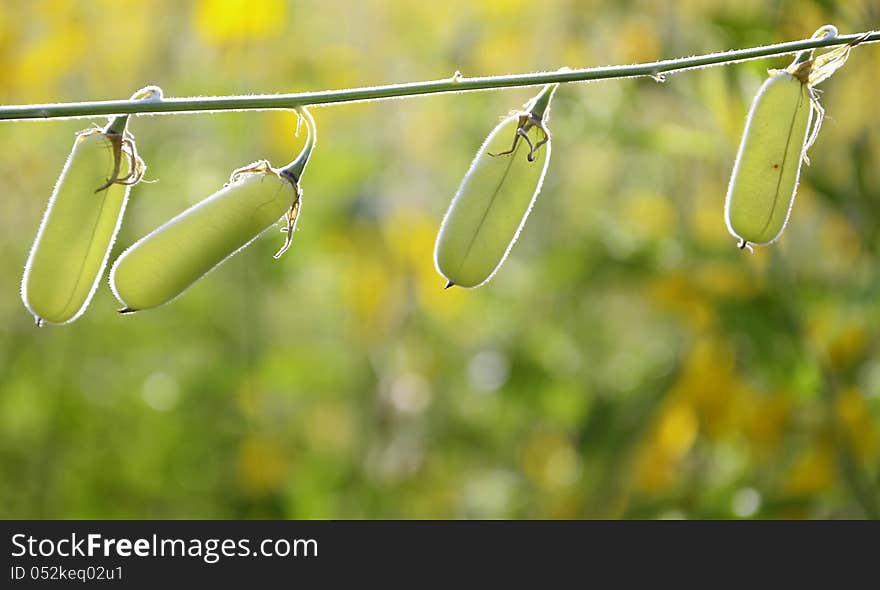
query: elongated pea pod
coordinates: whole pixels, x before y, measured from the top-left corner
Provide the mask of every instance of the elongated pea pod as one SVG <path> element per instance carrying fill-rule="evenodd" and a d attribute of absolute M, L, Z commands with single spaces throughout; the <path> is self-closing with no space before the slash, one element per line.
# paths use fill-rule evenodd
<path fill-rule="evenodd" d="M 814 58 L 811 51 L 801 53 L 786 70 L 770 70 L 770 76 L 760 88 L 751 106 L 728 188 L 725 205 L 725 219 L 729 232 L 737 239 L 739 248 L 751 250 L 751 245 L 767 245 L 778 239 L 788 222 L 796 194 L 802 162 L 808 162 L 807 151 L 816 139 L 824 116 L 824 110 L 813 87 L 827 78 L 845 63 L 852 46 L 862 41 L 858 40 Z M 814 36 L 827 35 L 834 36 L 838 33 L 833 26 L 824 26 Z"/>
<path fill-rule="evenodd" d="M 730 232 L 739 239 L 741 246 L 770 244 L 780 235 L 788 220 L 796 191 L 813 109 L 806 85 L 795 75 L 783 70 L 774 73 L 762 86 L 752 105 L 728 189 L 726 208 L 726 221 Z"/>
<path fill-rule="evenodd" d="M 308 161 L 316 139 L 314 122 L 309 113 L 302 108 L 300 115 L 306 122 L 309 136 L 299 156 L 289 165 L 281 169 L 273 169 L 268 161 L 259 161 L 234 171 L 228 184 L 212 195 L 181 213 L 132 245 L 115 262 L 110 273 L 110 287 L 123 306 L 120 313 L 130 313 L 160 306 L 177 298 L 199 279 L 248 245 L 284 217 L 287 221 L 282 229 L 287 235 L 284 245 L 275 257 L 279 256 L 289 247 L 301 205 L 301 192 L 299 181 Z"/>
<path fill-rule="evenodd" d="M 76 136 L 72 150 L 57 181 L 26 263 L 21 288 L 21 295 L 25 306 L 34 316 L 38 325 L 68 323 L 79 317 L 86 309 L 103 274 L 110 251 L 120 227 L 131 187 L 142 178 L 145 167 L 137 152 L 133 139 L 126 130 L 128 116 L 114 118 L 105 128 L 82 131 Z"/>
<path fill-rule="evenodd" d="M 558 84 L 547 86 L 520 111 L 506 118 L 491 132 L 478 151 L 457 192 L 441 224 L 435 247 L 435 265 L 440 274 L 447 279 L 447 286 L 477 287 L 487 282 L 499 268 L 514 244 L 540 191 L 548 167 L 551 149 L 550 134 L 547 125 L 550 102 Z"/>

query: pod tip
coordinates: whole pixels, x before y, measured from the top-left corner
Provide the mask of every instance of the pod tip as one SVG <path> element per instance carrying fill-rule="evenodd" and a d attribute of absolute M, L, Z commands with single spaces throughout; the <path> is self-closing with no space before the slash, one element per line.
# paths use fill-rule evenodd
<path fill-rule="evenodd" d="M 448 289 L 456 285 L 450 280 L 448 280 L 444 288 L 444 289 Z"/>
<path fill-rule="evenodd" d="M 744 239 L 741 239 L 737 246 L 740 250 L 744 250 L 749 252 L 750 253 L 754 254 L 754 250 L 748 241 Z"/>

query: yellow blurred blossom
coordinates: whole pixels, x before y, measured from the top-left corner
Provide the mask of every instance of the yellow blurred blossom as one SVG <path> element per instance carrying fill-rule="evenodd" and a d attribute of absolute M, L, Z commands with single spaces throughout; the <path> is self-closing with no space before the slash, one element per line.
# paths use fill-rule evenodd
<path fill-rule="evenodd" d="M 673 482 L 673 464 L 658 446 L 646 443 L 642 445 L 634 467 L 635 477 L 635 484 L 638 489 L 651 493 L 661 492 Z"/>
<path fill-rule="evenodd" d="M 528 439 L 522 454 L 523 469 L 528 477 L 538 486 L 546 488 L 558 488 L 568 486 L 575 482 L 580 473 L 580 458 L 568 439 L 556 433 L 539 432 L 534 434 Z"/>
<path fill-rule="evenodd" d="M 54 92 L 54 85 L 58 78 L 85 56 L 87 45 L 87 33 L 85 29 L 72 26 L 59 25 L 52 33 L 36 39 L 24 49 L 20 58 L 15 63 L 10 77 L 20 88 L 29 88 L 29 95 L 35 99 L 48 98 L 47 93 Z"/>
<path fill-rule="evenodd" d="M 434 243 L 438 227 L 437 221 L 407 207 L 401 207 L 393 211 L 387 220 L 383 223 L 382 228 L 390 252 L 399 266 L 405 269 L 414 269 L 424 265 L 426 260 L 430 261 L 433 256 Z"/>
<path fill-rule="evenodd" d="M 754 413 L 757 396 L 735 369 L 735 352 L 732 345 L 714 337 L 705 337 L 696 342 L 683 367 L 679 378 L 668 394 L 671 399 L 679 399 L 692 404 L 706 435 L 712 439 L 753 426 L 766 417 Z M 774 420 L 763 426 L 767 428 L 781 428 L 781 422 Z M 767 432 L 768 439 L 773 437 Z"/>
<path fill-rule="evenodd" d="M 625 63 L 649 62 L 657 60 L 660 56 L 660 44 L 654 24 L 644 19 L 626 20 L 617 30 L 614 39 L 616 60 Z"/>
<path fill-rule="evenodd" d="M 404 207 L 394 211 L 382 227 L 388 249 L 392 256 L 396 268 L 406 270 L 414 279 L 420 304 L 428 312 L 448 321 L 461 309 L 466 300 L 465 291 L 461 289 L 444 289 L 446 280 L 434 269 L 433 254 L 439 223 L 436 219 L 426 217 L 423 213 Z"/>
<path fill-rule="evenodd" d="M 840 369 L 846 369 L 859 360 L 864 353 L 868 342 L 868 334 L 865 326 L 853 324 L 846 326 L 838 332 L 836 336 L 830 341 L 827 351 L 829 361 L 833 367 Z"/>
<path fill-rule="evenodd" d="M 849 272 L 861 254 L 862 243 L 860 234 L 843 216 L 826 211 L 823 215 L 818 238 L 822 246 L 822 250 L 827 257 L 834 259 L 836 265 L 843 275 Z"/>
<path fill-rule="evenodd" d="M 698 184 L 695 189 L 690 204 L 690 222 L 692 226 L 691 232 L 699 244 L 714 248 L 735 247 L 734 238 L 730 236 L 726 227 L 723 214 L 723 202 L 727 187 L 721 184 L 720 177 L 713 180 Z"/>
<path fill-rule="evenodd" d="M 353 312 L 360 328 L 360 334 L 368 339 L 375 338 L 381 339 L 385 338 L 388 326 L 400 309 L 399 304 L 400 289 L 396 278 L 400 276 L 389 272 L 386 263 L 382 259 L 367 252 L 359 252 L 356 259 L 351 259 L 346 275 L 344 301 Z"/>
<path fill-rule="evenodd" d="M 794 495 L 809 495 L 821 492 L 831 484 L 835 474 L 835 460 L 833 448 L 826 442 L 819 442 L 814 444 L 801 454 L 792 467 L 787 475 L 785 486 L 787 492 Z"/>
<path fill-rule="evenodd" d="M 869 343 L 869 334 L 865 325 L 863 316 L 856 311 L 850 312 L 831 305 L 826 304 L 815 307 L 807 319 L 806 333 L 808 341 L 817 352 L 822 355 L 832 368 L 839 370 L 851 368 L 853 364 L 859 361 L 864 354 Z"/>
<path fill-rule="evenodd" d="M 659 492 L 671 485 L 675 479 L 677 468 L 681 460 L 693 446 L 699 431 L 699 421 L 692 405 L 677 399 L 669 398 L 660 412 L 649 434 L 643 442 L 635 464 L 636 485 L 642 489 L 652 492 Z"/>
<path fill-rule="evenodd" d="M 241 412 L 250 419 L 255 418 L 259 412 L 261 399 L 260 390 L 253 376 L 248 375 L 241 379 L 238 390 L 238 405 Z"/>
<path fill-rule="evenodd" d="M 237 465 L 238 469 L 239 483 L 243 490 L 254 495 L 268 494 L 278 492 L 283 484 L 286 473 L 286 460 L 276 441 L 262 436 L 253 435 L 245 438 L 239 447 Z"/>
<path fill-rule="evenodd" d="M 695 281 L 702 291 L 715 297 L 725 297 L 735 299 L 745 299 L 751 297 L 759 290 L 763 280 L 739 265 L 729 262 L 710 262 L 697 266 L 695 273 Z"/>
<path fill-rule="evenodd" d="M 649 297 L 661 305 L 675 312 L 691 327 L 697 332 L 701 332 L 709 328 L 715 321 L 714 309 L 710 301 L 704 297 L 695 289 L 690 274 L 683 271 L 676 271 L 657 276 L 648 288 Z"/>
<path fill-rule="evenodd" d="M 698 432 L 698 423 L 696 415 L 692 407 L 684 403 L 676 403 L 666 409 L 658 422 L 656 437 L 656 441 L 665 454 L 674 459 L 679 459 L 692 447 Z"/>
<path fill-rule="evenodd" d="M 674 234 L 676 230 L 677 220 L 675 209 L 664 195 L 652 192 L 643 191 L 630 194 L 622 197 L 623 206 L 619 217 L 621 225 L 625 226 L 627 232 L 646 240 L 656 240 Z"/>
<path fill-rule="evenodd" d="M 233 41 L 264 38 L 276 35 L 282 31 L 287 18 L 286 3 L 282 0 L 261 0 L 257 1 L 241 0 L 200 0 L 195 7 L 195 29 L 205 40 L 217 44 Z"/>
<path fill-rule="evenodd" d="M 757 461 L 766 461 L 775 456 L 791 414 L 791 396 L 785 392 L 776 392 L 768 396 L 749 395 L 745 407 L 747 415 L 743 425 L 743 431 L 749 442 L 752 454 Z"/>
<path fill-rule="evenodd" d="M 875 426 L 867 405 L 865 397 L 857 387 L 849 387 L 838 394 L 835 405 L 848 441 L 858 458 L 863 462 L 868 462 L 874 455 L 876 445 Z"/>
<path fill-rule="evenodd" d="M 308 441 L 309 446 L 320 452 L 344 452 L 348 450 L 355 434 L 354 429 L 354 419 L 350 407 L 336 400 L 317 402 L 307 413 L 305 435 Z"/>

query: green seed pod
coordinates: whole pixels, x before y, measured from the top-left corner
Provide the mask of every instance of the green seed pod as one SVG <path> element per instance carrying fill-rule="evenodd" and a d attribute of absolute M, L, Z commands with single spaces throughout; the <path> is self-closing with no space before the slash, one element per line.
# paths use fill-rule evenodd
<path fill-rule="evenodd" d="M 751 244 L 762 245 L 771 243 L 779 237 L 787 224 L 796 193 L 802 161 L 809 163 L 807 152 L 818 136 L 825 114 L 814 87 L 829 77 L 845 63 L 852 47 L 868 39 L 866 34 L 843 46 L 834 49 L 813 58 L 813 51 L 802 51 L 785 71 L 770 70 L 770 77 L 761 87 L 751 106 L 728 188 L 725 205 L 725 219 L 729 232 L 738 239 L 740 249 L 751 249 Z M 815 32 L 812 38 L 837 36 L 837 28 L 826 24 Z"/>
<path fill-rule="evenodd" d="M 200 278 L 245 247 L 287 215 L 287 239 L 278 256 L 289 246 L 300 208 L 301 193 L 298 182 L 314 144 L 315 136 L 313 119 L 303 110 L 309 131 L 309 138 L 299 157 L 284 169 L 276 170 L 266 161 L 260 161 L 235 171 L 227 185 L 214 194 L 181 213 L 138 241 L 119 256 L 110 272 L 110 286 L 117 299 L 125 306 L 120 313 L 130 313 L 162 305 L 178 297 Z"/>
<path fill-rule="evenodd" d="M 762 245 L 771 243 L 778 238 L 787 223 L 795 195 L 812 117 L 812 102 L 807 86 L 801 79 L 787 71 L 777 71 L 763 84 L 752 104 L 730 181 L 725 206 L 726 223 L 731 234 L 739 239 L 742 248 L 750 244 Z"/>
<path fill-rule="evenodd" d="M 549 103 L 558 84 L 547 86 L 527 104 L 525 110 L 507 117 L 491 132 L 478 151 L 457 192 L 441 224 L 435 247 L 435 266 L 448 281 L 447 286 L 476 287 L 488 281 L 500 267 L 516 240 L 540 191 L 549 162 L 551 148 L 549 132 L 545 125 L 549 112 Z"/>
<path fill-rule="evenodd" d="M 94 129 L 79 133 L 52 194 L 25 267 L 21 290 L 23 302 L 36 319 L 38 326 L 44 323 L 61 324 L 73 321 L 85 311 L 103 273 L 112 246 L 120 226 L 131 186 L 141 179 L 144 171 L 143 163 L 137 155 L 134 143 L 125 131 L 125 117 L 119 117 L 104 130 Z"/>

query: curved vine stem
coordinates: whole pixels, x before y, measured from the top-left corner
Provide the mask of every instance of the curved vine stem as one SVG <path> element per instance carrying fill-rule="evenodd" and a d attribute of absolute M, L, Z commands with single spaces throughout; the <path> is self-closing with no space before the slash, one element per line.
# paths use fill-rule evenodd
<path fill-rule="evenodd" d="M 98 101 L 33 105 L 0 106 L 0 121 L 64 118 L 83 118 L 109 115 L 214 112 L 234 110 L 258 110 L 291 109 L 303 106 L 372 101 L 422 95 L 533 86 L 555 83 L 581 82 L 622 78 L 649 77 L 662 82 L 669 73 L 775 56 L 788 55 L 811 49 L 844 45 L 850 43 L 871 43 L 880 41 L 880 31 L 847 35 L 833 35 L 737 50 L 638 64 L 578 69 L 563 68 L 558 71 L 483 77 L 464 77 L 459 73 L 445 79 L 390 85 L 311 92 L 283 94 L 174 98 L 146 101 L 136 100 Z"/>

